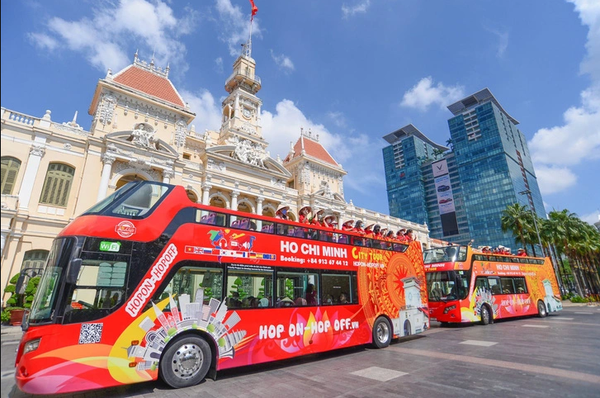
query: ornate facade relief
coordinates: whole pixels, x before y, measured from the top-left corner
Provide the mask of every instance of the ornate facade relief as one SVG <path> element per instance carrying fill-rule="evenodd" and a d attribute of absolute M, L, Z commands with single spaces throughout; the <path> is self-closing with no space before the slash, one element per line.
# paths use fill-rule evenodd
<path fill-rule="evenodd" d="M 186 123 L 182 120 L 181 120 L 177 122 L 176 127 L 174 143 L 175 143 L 176 147 L 180 148 L 185 145 L 186 137 L 188 135 Z"/>
<path fill-rule="evenodd" d="M 224 162 L 217 163 L 212 159 L 208 159 L 207 165 L 207 169 L 221 172 L 225 172 L 226 170 L 226 166 Z"/>
<path fill-rule="evenodd" d="M 36 156 L 43 157 L 45 153 L 46 149 L 45 145 L 37 144 L 38 143 L 33 143 L 30 149 L 30 154 L 34 156 Z"/>
<path fill-rule="evenodd" d="M 117 103 L 117 99 L 111 94 L 103 94 L 102 97 L 99 108 L 97 112 L 97 117 L 99 121 L 103 124 L 110 124 L 112 121 L 114 115 L 114 111 Z"/>
<path fill-rule="evenodd" d="M 146 123 L 139 123 L 135 125 L 130 137 L 133 144 L 149 149 L 157 149 L 156 145 L 156 141 L 154 138 L 155 131 L 153 127 Z"/>
<path fill-rule="evenodd" d="M 270 155 L 262 146 L 249 140 L 242 139 L 242 141 L 236 137 L 232 137 L 228 141 L 237 146 L 232 154 L 233 158 L 248 164 L 264 168 L 266 168 L 264 162 Z"/>

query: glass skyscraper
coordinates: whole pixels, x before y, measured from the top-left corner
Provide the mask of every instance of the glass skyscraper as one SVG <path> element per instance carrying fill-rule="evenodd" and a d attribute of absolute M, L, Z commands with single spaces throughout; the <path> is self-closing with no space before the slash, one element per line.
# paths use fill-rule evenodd
<path fill-rule="evenodd" d="M 451 149 L 434 143 L 411 124 L 383 137 L 390 145 L 383 149 L 390 215 L 429 225 L 431 237 L 464 244 L 473 239 L 475 245 L 502 245 L 516 249 L 512 233 L 503 233 L 501 229 L 501 215 L 507 205 L 517 203 L 526 205 L 541 217 L 545 217 L 543 203 L 525 138 L 516 126 L 518 122 L 505 111 L 490 91 L 486 88 L 447 107 L 455 115 L 448 121 L 450 136 L 449 145 Z"/>

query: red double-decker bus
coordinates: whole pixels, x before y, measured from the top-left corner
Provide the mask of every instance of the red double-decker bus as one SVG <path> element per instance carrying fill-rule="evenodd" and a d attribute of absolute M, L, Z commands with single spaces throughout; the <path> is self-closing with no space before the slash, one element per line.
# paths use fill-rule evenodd
<path fill-rule="evenodd" d="M 469 246 L 450 246 L 424 250 L 424 261 L 427 281 L 430 319 L 444 323 L 459 323 L 480 322 L 485 325 L 492 323 L 496 319 L 530 315 L 538 315 L 543 317 L 562 308 L 557 280 L 549 258 L 539 258 L 508 255 L 482 253 Z"/>
<path fill-rule="evenodd" d="M 64 393 L 161 379 L 174 388 L 196 385 L 207 376 L 215 377 L 218 370 L 260 363 L 370 343 L 380 348 L 388 346 L 392 339 L 421 332 L 429 326 L 422 252 L 418 242 L 408 244 L 370 239 L 353 233 L 191 203 L 183 187 L 151 182 L 135 182 L 125 186 L 74 220 L 55 239 L 29 315 L 23 324 L 24 332 L 16 358 L 16 383 L 22 391 L 35 394 Z"/>

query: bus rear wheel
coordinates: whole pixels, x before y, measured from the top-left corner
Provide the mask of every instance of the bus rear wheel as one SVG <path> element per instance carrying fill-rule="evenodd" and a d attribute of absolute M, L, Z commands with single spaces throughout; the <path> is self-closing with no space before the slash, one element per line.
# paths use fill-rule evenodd
<path fill-rule="evenodd" d="M 207 374 L 211 364 L 211 350 L 209 344 L 201 337 L 187 335 L 189 336 L 183 336 L 175 340 L 162 355 L 159 368 L 161 377 L 165 383 L 174 388 L 180 388 L 192 386 L 201 382 Z"/>
<path fill-rule="evenodd" d="M 388 347 L 392 339 L 392 332 L 390 323 L 387 318 L 383 317 L 378 317 L 373 326 L 373 345 L 377 348 L 383 348 Z"/>
<path fill-rule="evenodd" d="M 492 321 L 492 316 L 488 306 L 486 305 L 482 305 L 480 312 L 482 325 L 488 325 L 493 322 Z"/>
<path fill-rule="evenodd" d="M 546 306 L 544 302 L 540 300 L 537 305 L 538 309 L 538 313 L 539 317 L 543 317 L 542 318 L 547 316 L 547 311 Z"/>

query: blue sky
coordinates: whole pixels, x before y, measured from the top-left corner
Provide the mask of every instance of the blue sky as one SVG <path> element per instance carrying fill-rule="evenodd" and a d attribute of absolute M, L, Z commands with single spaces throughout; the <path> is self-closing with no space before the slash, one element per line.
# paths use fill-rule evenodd
<path fill-rule="evenodd" d="M 388 213 L 381 148 L 387 144 L 381 137 L 411 123 L 436 142 L 444 145 L 449 136 L 447 120 L 452 116 L 446 106 L 487 86 L 510 115 L 520 122 L 519 127 L 528 140 L 547 211 L 567 209 L 589 222 L 598 221 L 600 206 L 600 0 L 415 1 L 411 0 L 280 1 L 254 0 L 259 9 L 254 19 L 252 56 L 257 61 L 257 74 L 262 80 L 262 126 L 272 157 L 285 157 L 291 141 L 296 141 L 302 128 L 311 130 L 348 173 L 344 180 L 346 201 L 383 213 Z M 224 83 L 232 71 L 232 65 L 248 35 L 251 6 L 249 0 L 186 1 L 119 0 L 41 0 L 1 1 L 1 106 L 39 118 L 49 109 L 55 122 L 67 122 L 78 111 L 78 123 L 88 130 L 92 119 L 87 113 L 97 81 L 110 69 L 115 73 L 132 62 L 135 51 L 147 62 L 154 56 L 157 66 L 170 66 L 170 78 L 197 116 L 193 123 L 197 132 L 220 127 L 220 105 L 225 95 Z"/>

